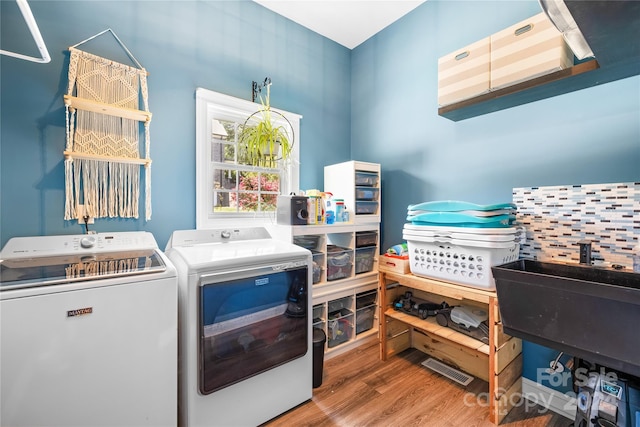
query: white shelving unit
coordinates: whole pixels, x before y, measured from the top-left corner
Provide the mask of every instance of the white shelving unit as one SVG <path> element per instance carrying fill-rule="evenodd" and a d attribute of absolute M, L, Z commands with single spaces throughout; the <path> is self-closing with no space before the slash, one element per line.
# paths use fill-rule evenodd
<path fill-rule="evenodd" d="M 357 224 L 364 223 L 379 223 L 381 219 L 381 168 L 379 164 L 357 161 L 350 161 L 324 167 L 324 191 L 331 192 L 335 198 L 344 199 L 345 207 L 350 213 L 351 221 Z"/>
<path fill-rule="evenodd" d="M 381 201 L 380 193 L 381 169 L 379 164 L 356 161 L 350 161 L 324 167 L 324 191 L 333 193 L 333 198 L 343 199 L 350 216 L 349 221 L 314 225 L 277 225 L 271 230 L 273 237 L 300 245 L 312 251 L 314 264 L 312 293 L 313 301 L 313 325 L 326 333 L 325 358 L 330 358 L 362 344 L 367 340 L 378 340 L 380 310 L 378 301 L 379 285 L 378 263 L 380 251 L 379 244 Z"/>
<path fill-rule="evenodd" d="M 339 291 L 330 295 L 314 298 L 313 313 L 313 327 L 321 329 L 326 333 L 327 338 L 326 347 L 326 357 L 332 357 L 361 344 L 367 339 L 378 339 L 378 287 L 377 280 L 375 282 Z"/>
<path fill-rule="evenodd" d="M 363 343 L 365 339 L 377 339 L 379 310 L 377 306 L 379 241 L 379 223 L 365 224 L 340 223 L 329 225 L 307 225 L 293 226 L 277 225 L 271 230 L 273 237 L 298 244 L 314 252 L 314 269 L 312 290 L 314 327 L 320 327 L 327 335 L 326 352 L 324 357 L 330 358 Z"/>

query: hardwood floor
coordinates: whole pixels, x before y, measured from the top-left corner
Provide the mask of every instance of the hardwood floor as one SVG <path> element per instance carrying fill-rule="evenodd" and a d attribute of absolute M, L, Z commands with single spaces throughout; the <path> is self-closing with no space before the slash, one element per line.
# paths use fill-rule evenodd
<path fill-rule="evenodd" d="M 313 399 L 264 424 L 263 427 L 296 426 L 338 427 L 377 426 L 491 427 L 486 397 L 488 393 L 488 383 L 477 379 L 465 387 L 425 368 L 420 363 L 428 357 L 418 350 L 410 349 L 384 362 L 379 360 L 377 341 L 325 361 L 323 383 L 319 388 L 313 390 Z M 514 408 L 500 426 L 542 427 L 569 427 L 573 421 L 526 401 L 522 401 L 527 403 Z"/>

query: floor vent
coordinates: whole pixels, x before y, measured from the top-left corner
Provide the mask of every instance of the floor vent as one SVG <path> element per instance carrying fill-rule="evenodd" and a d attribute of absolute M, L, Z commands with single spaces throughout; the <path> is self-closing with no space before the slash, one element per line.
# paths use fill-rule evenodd
<path fill-rule="evenodd" d="M 421 363 L 422 365 L 444 376 L 465 386 L 473 381 L 474 377 L 462 372 L 447 365 L 433 358 L 430 358 Z"/>

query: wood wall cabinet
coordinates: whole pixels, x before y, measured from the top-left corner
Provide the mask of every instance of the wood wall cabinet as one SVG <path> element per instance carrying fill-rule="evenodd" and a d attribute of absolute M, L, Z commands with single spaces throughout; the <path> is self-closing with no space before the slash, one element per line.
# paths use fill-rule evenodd
<path fill-rule="evenodd" d="M 438 108 L 438 115 L 454 121 L 462 120 L 571 92 L 611 82 L 640 74 L 640 45 L 637 41 L 640 37 L 640 2 L 632 0 L 620 1 L 595 0 L 591 1 L 577 0 L 565 0 L 565 3 L 592 50 L 595 58 L 588 59 L 569 68 L 453 104 Z"/>
<path fill-rule="evenodd" d="M 453 121 L 458 121 L 513 107 L 567 93 L 626 77 L 628 72 L 624 69 L 608 70 L 610 69 L 600 70 L 600 64 L 594 59 L 587 61 L 566 69 L 561 70 L 500 89 L 494 90 L 487 93 L 438 108 L 438 114 Z"/>
<path fill-rule="evenodd" d="M 400 274 L 380 270 L 380 354 L 382 361 L 408 348 L 414 348 L 489 383 L 489 402 L 490 420 L 495 424 L 499 424 L 517 401 L 516 397 L 522 390 L 521 376 L 522 370 L 522 340 L 505 334 L 502 329 L 498 306 L 497 294 L 493 292 L 406 274 Z M 462 304 L 476 306 L 489 311 L 489 337 L 488 344 L 438 324 L 433 316 L 424 320 L 394 309 L 393 301 L 409 290 L 413 293 L 414 297 L 440 303 L 445 300 L 451 306 Z"/>

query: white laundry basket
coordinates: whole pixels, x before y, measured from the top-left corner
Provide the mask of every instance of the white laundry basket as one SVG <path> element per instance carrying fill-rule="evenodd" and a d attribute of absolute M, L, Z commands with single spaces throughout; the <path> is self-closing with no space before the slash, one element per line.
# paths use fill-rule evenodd
<path fill-rule="evenodd" d="M 411 272 L 415 275 L 446 281 L 487 290 L 495 290 L 495 283 L 490 266 L 498 265 L 517 260 L 519 256 L 519 243 L 515 237 L 509 241 L 504 241 L 504 233 L 495 236 L 490 234 L 485 235 L 483 240 L 470 240 L 434 235 L 430 232 L 423 233 L 428 235 L 420 235 L 419 231 L 404 229 L 403 238 L 407 241 L 409 253 L 410 267 Z"/>

